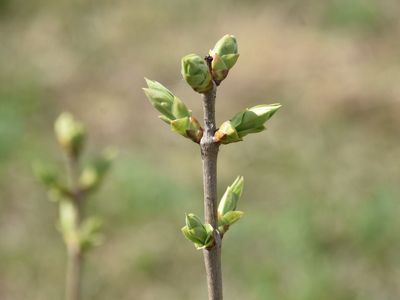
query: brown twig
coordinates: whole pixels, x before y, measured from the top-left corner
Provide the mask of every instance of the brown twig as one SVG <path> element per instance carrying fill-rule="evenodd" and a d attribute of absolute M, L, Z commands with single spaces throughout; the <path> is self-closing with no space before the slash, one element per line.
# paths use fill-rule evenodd
<path fill-rule="evenodd" d="M 207 277 L 208 293 L 209 300 L 223 300 L 221 264 L 221 246 L 219 234 L 217 230 L 218 226 L 217 203 L 217 161 L 219 146 L 214 140 L 214 134 L 216 130 L 215 119 L 215 102 L 217 86 L 213 82 L 213 89 L 203 95 L 204 125 L 204 133 L 200 143 L 203 171 L 204 204 L 205 216 L 205 222 L 211 224 L 214 229 L 214 236 L 215 244 L 211 247 L 203 250 L 206 273 Z"/>

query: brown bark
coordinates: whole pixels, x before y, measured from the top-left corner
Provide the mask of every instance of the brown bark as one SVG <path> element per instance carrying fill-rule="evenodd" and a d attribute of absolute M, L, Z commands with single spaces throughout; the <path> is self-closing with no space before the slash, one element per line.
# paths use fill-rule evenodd
<path fill-rule="evenodd" d="M 214 134 L 216 130 L 215 119 L 215 110 L 216 86 L 213 82 L 213 89 L 207 93 L 203 95 L 204 123 L 205 127 L 203 136 L 200 143 L 203 171 L 204 205 L 205 222 L 211 224 L 214 229 L 218 229 L 217 200 L 217 161 L 219 146 L 214 140 Z M 208 291 L 208 296 L 209 300 L 223 300 L 221 262 L 221 240 L 218 231 L 214 230 L 215 245 L 203 250 L 204 259 L 207 279 Z"/>

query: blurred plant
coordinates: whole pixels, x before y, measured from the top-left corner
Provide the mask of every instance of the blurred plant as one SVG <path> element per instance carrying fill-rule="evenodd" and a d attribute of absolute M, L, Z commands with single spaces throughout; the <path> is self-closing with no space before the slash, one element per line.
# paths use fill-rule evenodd
<path fill-rule="evenodd" d="M 250 108 L 236 114 L 232 119 L 225 122 L 217 129 L 215 123 L 215 101 L 217 88 L 226 77 L 237 61 L 239 56 L 236 38 L 231 35 L 226 35 L 217 42 L 215 46 L 204 59 L 195 54 L 190 54 L 183 57 L 181 63 L 182 67 L 181 72 L 184 79 L 195 91 L 202 94 L 204 117 L 204 130 L 180 99 L 158 82 L 146 79 L 148 87 L 144 89 L 146 95 L 154 107 L 163 115 L 159 117 L 171 126 L 172 130 L 192 140 L 200 145 L 203 168 L 205 223 L 192 213 L 186 215 L 186 226 L 182 227 L 182 232 L 187 239 L 193 242 L 197 249 L 203 249 L 207 276 L 209 300 L 222 300 L 221 250 L 222 238 L 232 224 L 240 219 L 244 213 L 236 210 L 243 188 L 243 177 L 239 176 L 226 191 L 217 208 L 217 157 L 220 145 L 242 141 L 244 136 L 266 130 L 265 124 L 281 106 L 280 104 L 260 105 Z"/>
<path fill-rule="evenodd" d="M 65 242 L 68 256 L 66 280 L 66 300 L 80 300 L 81 273 L 84 255 L 89 250 L 94 246 L 99 245 L 102 240 L 102 236 L 100 232 L 101 220 L 96 217 L 84 217 L 84 205 L 88 195 L 94 191 L 100 186 L 105 175 L 109 169 L 116 154 L 115 150 L 110 148 L 106 149 L 97 157 L 93 161 L 82 167 L 81 168 L 80 159 L 86 138 L 86 132 L 83 124 L 75 120 L 73 116 L 69 113 L 62 113 L 55 122 L 55 133 L 58 141 L 65 153 L 67 164 L 67 171 L 68 183 L 64 183 L 58 171 L 42 163 L 35 163 L 33 167 L 36 176 L 47 189 L 51 200 L 59 204 L 59 219 L 57 223 L 57 227 L 61 233 Z"/>

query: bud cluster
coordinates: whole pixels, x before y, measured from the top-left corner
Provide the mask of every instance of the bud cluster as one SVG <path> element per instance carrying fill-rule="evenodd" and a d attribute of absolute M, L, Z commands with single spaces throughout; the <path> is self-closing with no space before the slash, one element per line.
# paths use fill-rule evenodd
<path fill-rule="evenodd" d="M 199 143 L 203 134 L 203 129 L 197 119 L 191 115 L 191 112 L 181 100 L 159 82 L 146 79 L 146 82 L 149 88 L 143 88 L 144 92 L 151 103 L 161 114 L 160 119 L 170 125 L 172 130 L 173 131 L 197 143 Z"/>
<path fill-rule="evenodd" d="M 228 231 L 229 227 L 237 221 L 243 216 L 243 212 L 236 210 L 238 202 L 242 194 L 244 181 L 243 177 L 239 176 L 235 180 L 226 190 L 220 201 L 218 208 L 218 227 L 217 229 L 221 237 Z M 194 243 L 196 249 L 203 249 L 214 245 L 213 227 L 209 224 L 203 224 L 199 218 L 191 213 L 186 215 L 186 226 L 182 227 L 182 232 L 186 238 Z"/>
<path fill-rule="evenodd" d="M 213 80 L 218 86 L 227 76 L 229 71 L 235 64 L 239 56 L 236 38 L 232 35 L 225 35 L 217 42 L 213 49 L 209 51 L 209 56 L 211 59 L 210 65 L 207 64 L 205 60 L 196 54 L 189 54 L 183 57 L 181 61 L 181 72 L 183 77 L 186 81 L 196 92 L 203 93 L 209 92 L 213 87 Z"/>
<path fill-rule="evenodd" d="M 81 251 L 85 251 L 101 242 L 101 236 L 99 232 L 101 224 L 100 220 L 94 217 L 90 217 L 85 219 L 80 222 L 77 202 L 83 201 L 83 198 L 100 186 L 116 155 L 116 151 L 112 149 L 106 149 L 95 159 L 81 170 L 74 186 L 69 186 L 64 181 L 56 170 L 42 163 L 37 163 L 33 166 L 35 175 L 47 188 L 50 199 L 59 203 L 59 217 L 58 226 L 68 247 L 74 247 Z M 62 113 L 55 122 L 55 133 L 58 141 L 64 151 L 69 161 L 78 161 L 83 149 L 83 142 L 86 138 L 84 126 L 79 122 L 69 113 Z"/>

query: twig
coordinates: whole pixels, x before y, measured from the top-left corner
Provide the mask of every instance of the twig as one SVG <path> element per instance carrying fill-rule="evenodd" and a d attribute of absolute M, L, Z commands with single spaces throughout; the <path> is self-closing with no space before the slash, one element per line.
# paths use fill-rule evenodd
<path fill-rule="evenodd" d="M 221 246 L 219 234 L 217 230 L 218 226 L 217 203 L 217 160 L 219 147 L 218 143 L 214 142 L 214 134 L 216 130 L 215 119 L 215 101 L 217 88 L 215 83 L 213 83 L 213 89 L 203 95 L 204 124 L 205 128 L 203 136 L 200 143 L 203 171 L 204 204 L 205 222 L 211 224 L 214 229 L 215 242 L 213 246 L 203 250 L 208 289 L 208 294 L 209 300 L 223 300 L 221 264 Z"/>
<path fill-rule="evenodd" d="M 78 240 L 71 240 L 67 245 L 67 255 L 66 286 L 66 300 L 79 300 L 81 297 L 81 280 L 83 260 L 80 244 Z M 79 188 L 78 182 L 79 176 L 79 162 L 77 157 L 73 155 L 68 155 L 67 166 L 68 174 L 72 196 L 71 200 L 76 217 L 74 226 L 76 231 L 79 229 L 81 221 L 83 217 L 83 195 Z"/>

